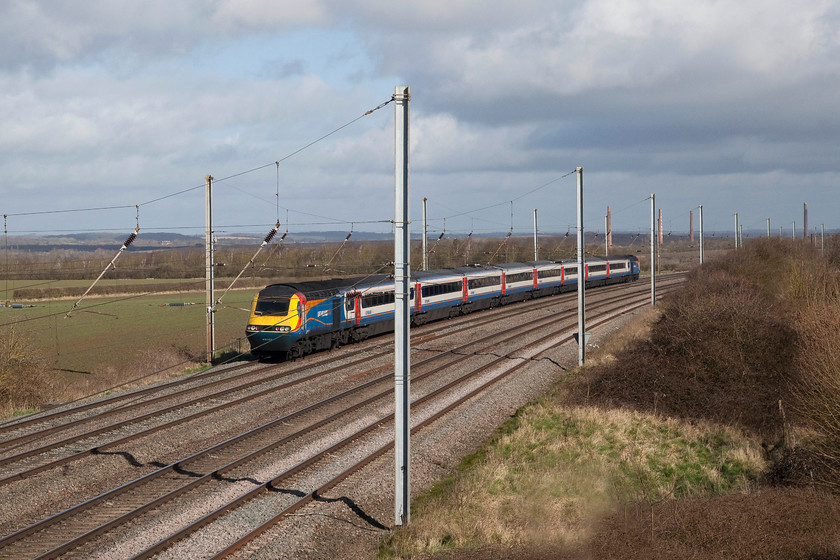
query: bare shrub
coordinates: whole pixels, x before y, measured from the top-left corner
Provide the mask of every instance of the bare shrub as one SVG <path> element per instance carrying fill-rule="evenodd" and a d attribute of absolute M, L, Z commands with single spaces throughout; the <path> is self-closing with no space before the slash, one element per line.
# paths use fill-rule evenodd
<path fill-rule="evenodd" d="M 589 391 L 593 403 L 623 406 L 678 417 L 730 422 L 759 434 L 771 445 L 781 438 L 782 425 L 777 412 L 783 379 L 792 368 L 796 335 L 785 318 L 784 303 L 759 285 L 722 267 L 708 267 L 692 274 L 679 294 L 664 301 L 659 308 L 663 316 L 653 325 L 650 339 L 617 355 L 622 367 L 603 367 L 587 374 L 591 380 Z M 572 392 L 573 398 L 586 398 L 579 393 Z"/>
<path fill-rule="evenodd" d="M 0 331 L 0 413 L 6 416 L 16 411 L 36 408 L 49 399 L 52 392 L 52 382 L 43 362 L 35 356 L 26 339 L 19 331 L 17 326 L 13 325 L 7 329 Z"/>
<path fill-rule="evenodd" d="M 792 392 L 795 398 L 795 412 L 797 417 L 810 431 L 806 445 L 812 449 L 822 468 L 817 470 L 816 477 L 822 482 L 840 489 L 840 303 L 836 299 L 821 306 L 813 306 L 803 311 L 800 321 L 803 331 L 810 334 L 800 338 L 799 374 L 792 384 Z"/>

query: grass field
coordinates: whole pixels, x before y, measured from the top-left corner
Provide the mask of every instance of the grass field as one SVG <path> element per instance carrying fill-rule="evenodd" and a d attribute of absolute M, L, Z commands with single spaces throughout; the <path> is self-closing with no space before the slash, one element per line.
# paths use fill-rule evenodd
<path fill-rule="evenodd" d="M 175 347 L 184 354 L 202 356 L 206 346 L 206 329 L 205 296 L 202 291 L 168 294 L 86 297 L 67 319 L 66 315 L 76 300 L 72 298 L 29 302 L 32 307 L 17 309 L 0 307 L 0 324 L 23 334 L 32 350 L 50 366 L 67 375 L 95 375 L 104 368 L 125 368 L 136 364 L 144 352 L 151 348 L 164 349 Z M 243 337 L 248 315 L 246 311 L 257 289 L 242 289 L 229 291 L 215 314 L 216 347 L 222 348 L 238 337 Z M 131 281 L 123 280 L 119 285 L 144 284 L 144 280 Z M 168 302 L 192 304 L 183 306 L 167 306 Z M 75 281 L 61 281 L 69 285 Z"/>

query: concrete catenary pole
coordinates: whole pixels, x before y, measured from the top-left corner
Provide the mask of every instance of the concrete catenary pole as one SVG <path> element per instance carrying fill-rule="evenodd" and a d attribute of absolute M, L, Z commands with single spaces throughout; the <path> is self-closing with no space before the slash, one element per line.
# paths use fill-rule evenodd
<path fill-rule="evenodd" d="M 583 218 L 584 214 L 583 175 L 583 167 L 576 167 L 577 181 L 577 249 L 578 315 L 578 347 L 579 366 L 582 366 L 585 360 L 585 279 L 586 275 L 584 249 L 584 223 Z"/>
<path fill-rule="evenodd" d="M 609 236 L 608 232 L 609 224 L 609 216 L 605 214 L 605 240 L 604 238 L 605 246 L 605 256 L 609 258 Z"/>
<path fill-rule="evenodd" d="M 700 236 L 700 264 L 702 265 L 704 262 L 704 234 L 703 211 L 703 206 L 699 204 L 699 214 Z"/>
<path fill-rule="evenodd" d="M 734 215 L 735 219 L 735 249 L 739 248 L 738 235 L 739 226 L 738 219 L 738 214 L 737 211 Z"/>
<path fill-rule="evenodd" d="M 796 237 L 796 225 L 795 227 L 796 222 L 794 220 L 792 223 L 792 239 L 795 239 Z"/>
<path fill-rule="evenodd" d="M 770 238 L 771 236 L 770 221 L 770 217 L 766 218 L 767 237 Z"/>
<path fill-rule="evenodd" d="M 395 373 L 394 377 L 395 389 L 395 525 L 409 524 L 410 519 L 410 340 L 409 317 L 410 309 L 409 184 L 409 106 L 410 94 L 408 86 L 397 86 L 394 93 L 395 109 L 395 288 Z"/>
<path fill-rule="evenodd" d="M 421 245 L 422 249 L 422 270 L 427 271 L 428 269 L 427 235 L 427 198 L 423 196 L 422 203 L 422 241 Z"/>
<path fill-rule="evenodd" d="M 804 216 L 803 235 L 803 239 L 807 239 L 809 234 L 808 221 L 808 205 L 805 201 L 803 212 Z"/>
<path fill-rule="evenodd" d="M 538 234 L 538 212 L 537 208 L 534 208 L 534 260 L 537 261 L 539 253 Z"/>
<path fill-rule="evenodd" d="M 214 360 L 215 348 L 214 315 L 213 309 L 214 299 L 214 257 L 213 238 L 212 215 L 212 185 L 213 177 L 209 174 L 205 176 L 206 212 L 205 247 L 205 281 L 206 303 L 206 361 L 211 364 Z"/>
<path fill-rule="evenodd" d="M 693 210 L 690 210 L 689 214 L 690 228 L 689 227 L 690 233 L 690 242 L 693 243 L 695 239 L 694 234 L 694 215 Z"/>
<path fill-rule="evenodd" d="M 608 247 L 612 248 L 613 244 L 612 234 L 611 219 L 611 210 L 610 206 L 607 206 L 607 225 Z"/>
<path fill-rule="evenodd" d="M 651 263 L 650 262 L 651 270 L 651 305 L 655 307 L 655 281 L 656 259 L 656 246 L 655 223 L 655 195 L 653 192 L 650 197 L 651 203 L 651 248 L 650 246 L 651 253 L 650 257 Z"/>

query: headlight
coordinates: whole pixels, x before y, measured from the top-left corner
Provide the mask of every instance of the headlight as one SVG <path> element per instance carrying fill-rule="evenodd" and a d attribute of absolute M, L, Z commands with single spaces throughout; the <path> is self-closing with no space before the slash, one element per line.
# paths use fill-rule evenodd
<path fill-rule="evenodd" d="M 268 326 L 262 327 L 258 325 L 250 325 L 250 324 L 246 326 L 246 332 L 257 332 L 261 331 L 266 332 L 290 332 L 292 329 L 288 326 Z"/>

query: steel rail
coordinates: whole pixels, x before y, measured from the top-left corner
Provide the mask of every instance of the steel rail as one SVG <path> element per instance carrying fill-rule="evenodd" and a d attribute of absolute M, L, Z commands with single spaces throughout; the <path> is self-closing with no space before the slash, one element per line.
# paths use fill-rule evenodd
<path fill-rule="evenodd" d="M 38 527 L 32 526 L 12 535 L 1 541 L 7 544 L 22 537 L 31 532 L 38 529 Z M 47 519 L 37 524 L 42 528 L 51 521 L 54 523 L 58 521 L 65 516 L 61 514 L 57 514 L 57 515 Z M 197 454 L 196 455 L 162 469 L 157 472 L 164 472 L 170 469 L 174 469 L 176 466 L 180 466 L 183 470 L 185 467 L 184 463 L 188 460 L 194 458 Z M 77 512 L 91 506 L 94 499 L 93 499 L 79 505 L 71 509 Z M 105 496 L 113 498 L 116 491 L 121 490 L 125 490 L 127 485 L 123 486 L 99 497 L 103 500 Z M 367 384 L 363 384 L 366 385 L 371 384 L 382 380 L 390 376 L 384 376 L 377 380 L 373 380 Z M 328 401 L 334 400 L 343 396 L 340 394 L 325 400 Z M 250 434 L 243 434 L 236 438 L 232 438 L 232 440 L 240 439 Z M 139 481 L 148 478 L 155 473 L 151 473 L 145 477 L 137 480 Z M 285 417 L 277 421 L 288 421 L 289 417 Z M 516 336 L 521 336 L 523 332 L 519 331 Z M 176 497 L 175 494 L 171 494 L 169 499 Z M 347 413 L 345 412 L 340 412 L 339 416 Z M 210 449 L 215 451 L 218 447 L 218 446 Z M 66 510 L 65 514 L 70 512 L 70 510 Z M 220 474 L 218 471 L 214 474 L 218 475 Z M 428 361 L 429 360 L 424 360 L 424 363 Z M 361 404 L 358 406 L 362 406 L 365 404 Z M 155 502 L 156 506 L 159 502 Z M 491 338 L 490 336 L 485 338 Z M 465 347 L 470 345 L 464 345 Z M 390 393 L 390 390 L 386 393 Z M 154 507 L 153 505 L 148 507 Z"/>
<path fill-rule="evenodd" d="M 264 491 L 289 479 L 318 460 L 331 455 L 378 427 L 393 421 L 393 414 L 388 414 L 371 423 L 354 434 L 345 438 L 295 466 L 280 475 L 240 496 L 132 557 L 131 560 L 140 560 L 150 558 L 236 508 L 252 500 Z M 395 443 L 391 439 L 377 450 L 305 496 L 213 557 L 214 559 L 228 556 L 276 524 L 277 522 L 311 501 L 319 494 L 338 484 L 392 448 Z M 529 359 L 524 359 L 416 425 L 411 431 L 412 435 L 520 368 L 544 352 L 544 349 Z M 464 382 L 515 357 L 507 355 L 498 358 L 447 384 L 413 401 L 412 407 L 419 405 Z M 612 314 L 595 322 L 594 327 L 610 320 L 619 314 L 628 313 L 647 304 L 647 296 L 638 296 L 638 302 L 616 314 Z M 541 344 L 574 327 L 570 325 L 547 335 L 522 347 L 519 351 Z M 573 338 L 571 333 L 560 340 L 558 344 L 567 342 Z"/>
<path fill-rule="evenodd" d="M 19 480 L 94 454 L 98 454 L 111 447 L 131 441 L 225 409 L 310 380 L 333 373 L 339 369 L 352 366 L 363 361 L 367 361 L 389 353 L 383 352 L 314 374 L 298 380 L 249 395 L 124 437 L 113 441 L 71 454 L 5 477 L 0 479 L 0 486 Z M 195 399 L 159 409 L 133 418 L 73 436 L 14 455 L 0 459 L 0 467 L 91 437 L 116 430 L 144 420 L 229 394 L 282 378 L 312 367 L 305 365 L 293 369 L 199 397 Z M 520 307 L 516 309 L 501 308 L 502 312 L 495 314 L 493 318 L 482 317 L 482 321 L 453 330 L 435 337 L 439 339 L 498 320 L 496 315 L 521 314 L 524 310 Z M 199 390 L 191 388 L 177 393 L 163 396 L 137 404 L 141 407 L 155 401 Z M 554 303 L 541 298 L 528 309 L 537 309 Z M 227 378 L 212 383 L 217 384 L 226 383 L 231 379 Z M 235 377 L 251 376 L 254 372 L 247 372 Z M 599 290 L 599 296 L 608 292 Z M 350 354 L 355 355 L 363 350 Z M 325 360 L 316 365 L 321 365 Z"/>

